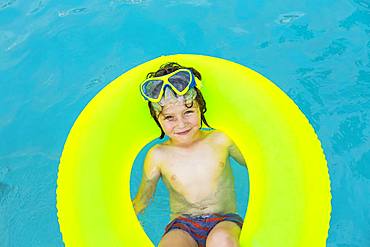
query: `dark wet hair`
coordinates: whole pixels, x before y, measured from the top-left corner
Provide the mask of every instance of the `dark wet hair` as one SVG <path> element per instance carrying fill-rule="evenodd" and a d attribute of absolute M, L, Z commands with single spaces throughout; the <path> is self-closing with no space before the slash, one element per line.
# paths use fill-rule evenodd
<path fill-rule="evenodd" d="M 185 67 L 175 62 L 170 62 L 160 66 L 160 67 L 156 72 L 152 72 L 148 73 L 146 78 L 149 79 L 147 78 L 157 77 L 169 74 L 177 70 L 182 69 L 190 69 L 194 76 L 201 80 L 201 74 L 195 69 L 191 67 Z M 206 105 L 206 103 L 200 90 L 195 86 L 194 88 L 197 94 L 194 100 L 196 101 L 199 107 L 201 115 L 201 127 L 203 123 L 210 128 L 211 128 L 208 124 L 206 120 L 204 115 L 207 110 Z M 158 120 L 156 112 L 153 107 L 152 102 L 148 101 L 148 105 L 151 115 L 160 129 L 161 130 L 161 134 L 159 138 L 162 139 L 165 135 L 165 134 Z M 184 105 L 188 108 L 190 108 L 193 106 L 193 102 L 191 102 L 190 106 L 187 104 Z"/>

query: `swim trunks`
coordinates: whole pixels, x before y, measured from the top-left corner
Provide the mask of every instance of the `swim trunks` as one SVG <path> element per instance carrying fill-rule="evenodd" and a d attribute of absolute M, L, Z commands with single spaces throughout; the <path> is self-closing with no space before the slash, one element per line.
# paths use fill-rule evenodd
<path fill-rule="evenodd" d="M 228 214 L 211 214 L 196 216 L 187 215 L 183 215 L 178 217 L 173 220 L 166 226 L 164 235 L 170 231 L 174 229 L 180 229 L 190 234 L 192 238 L 196 241 L 199 247 L 206 247 L 206 240 L 209 233 L 215 226 L 217 224 L 223 221 L 230 221 L 234 222 L 241 228 L 243 224 L 243 220 L 238 214 L 230 213 Z"/>

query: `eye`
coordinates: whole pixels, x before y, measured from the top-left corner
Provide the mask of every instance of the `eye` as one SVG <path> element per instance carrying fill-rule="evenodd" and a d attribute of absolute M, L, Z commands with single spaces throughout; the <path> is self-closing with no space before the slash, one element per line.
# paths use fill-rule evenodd
<path fill-rule="evenodd" d="M 185 114 L 189 114 L 195 112 L 193 110 L 189 110 L 185 112 Z"/>
<path fill-rule="evenodd" d="M 174 119 L 173 116 L 165 116 L 164 119 L 167 120 L 173 120 Z"/>

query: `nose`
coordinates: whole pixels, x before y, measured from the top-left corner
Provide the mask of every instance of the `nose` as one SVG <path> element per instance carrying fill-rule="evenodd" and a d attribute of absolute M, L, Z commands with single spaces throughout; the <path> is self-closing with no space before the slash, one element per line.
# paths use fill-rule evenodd
<path fill-rule="evenodd" d="M 186 119 L 185 119 L 182 117 L 180 117 L 178 121 L 178 128 L 180 129 L 185 127 L 186 125 Z"/>

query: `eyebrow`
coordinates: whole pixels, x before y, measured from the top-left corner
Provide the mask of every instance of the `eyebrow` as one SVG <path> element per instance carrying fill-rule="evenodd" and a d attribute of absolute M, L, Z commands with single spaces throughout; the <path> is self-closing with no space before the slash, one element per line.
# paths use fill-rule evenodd
<path fill-rule="evenodd" d="M 175 115 L 175 113 L 171 112 L 165 112 L 161 111 L 163 112 L 159 113 L 165 117 L 171 115 Z M 184 109 L 182 112 L 186 112 L 190 110 L 191 111 L 195 111 L 196 109 L 197 108 L 193 105 L 192 107 Z"/>
<path fill-rule="evenodd" d="M 162 114 L 164 113 L 161 114 L 163 119 L 166 119 L 168 117 L 173 117 L 173 115 L 169 114 Z"/>

